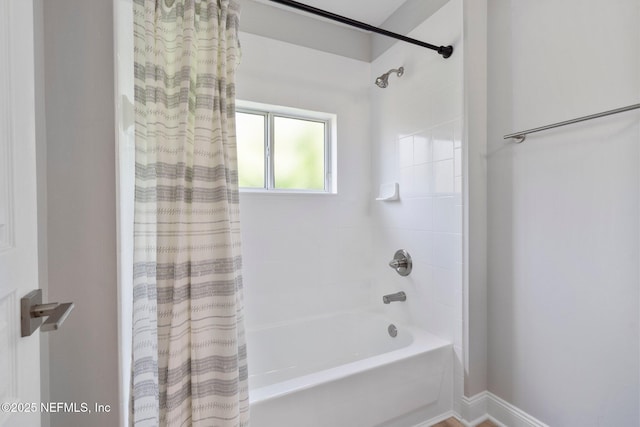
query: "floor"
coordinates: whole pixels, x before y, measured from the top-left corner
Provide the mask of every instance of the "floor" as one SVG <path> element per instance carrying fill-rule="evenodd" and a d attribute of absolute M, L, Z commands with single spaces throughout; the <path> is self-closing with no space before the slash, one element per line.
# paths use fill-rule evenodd
<path fill-rule="evenodd" d="M 431 427 L 464 427 L 464 425 L 459 422 L 459 421 L 452 417 L 446 420 L 436 424 Z M 490 421 L 485 421 L 480 424 L 475 427 L 497 427 L 495 424 Z"/>

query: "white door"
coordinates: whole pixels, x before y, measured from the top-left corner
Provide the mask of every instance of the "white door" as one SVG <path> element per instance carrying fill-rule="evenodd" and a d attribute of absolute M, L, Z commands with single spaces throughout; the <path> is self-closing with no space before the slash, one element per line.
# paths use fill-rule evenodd
<path fill-rule="evenodd" d="M 29 427 L 40 426 L 40 330 L 22 339 L 20 332 L 20 298 L 38 287 L 36 179 L 34 81 L 33 10 L 32 0 L 0 0 L 0 406 L 0 426 L 14 426 Z"/>

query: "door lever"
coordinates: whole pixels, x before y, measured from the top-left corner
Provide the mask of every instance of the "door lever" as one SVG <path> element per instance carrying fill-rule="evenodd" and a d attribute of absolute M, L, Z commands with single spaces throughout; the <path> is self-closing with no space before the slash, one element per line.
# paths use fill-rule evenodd
<path fill-rule="evenodd" d="M 42 289 L 37 289 L 24 296 L 21 300 L 21 337 L 30 336 L 36 329 L 42 325 L 41 331 L 46 332 L 58 329 L 69 315 L 74 306 L 73 302 L 67 303 L 54 303 L 42 304 Z M 47 318 L 43 324 L 42 321 L 45 317 Z"/>

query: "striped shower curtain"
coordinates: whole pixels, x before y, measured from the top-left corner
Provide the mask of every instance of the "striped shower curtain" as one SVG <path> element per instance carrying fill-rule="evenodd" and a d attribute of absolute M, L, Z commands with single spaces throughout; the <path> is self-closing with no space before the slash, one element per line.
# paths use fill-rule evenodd
<path fill-rule="evenodd" d="M 235 138 L 234 72 L 240 56 L 238 40 L 239 5 L 237 0 L 134 0 L 135 92 L 136 121 L 135 128 L 136 162 L 135 178 L 133 336 L 132 375 L 130 415 L 131 426 L 248 426 L 248 399 L 246 349 L 244 336 L 237 165 Z"/>

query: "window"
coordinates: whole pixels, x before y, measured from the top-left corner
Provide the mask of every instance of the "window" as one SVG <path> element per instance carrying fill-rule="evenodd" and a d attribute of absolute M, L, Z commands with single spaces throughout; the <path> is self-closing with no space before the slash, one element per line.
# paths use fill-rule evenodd
<path fill-rule="evenodd" d="M 238 101 L 236 111 L 236 120 L 238 155 L 239 185 L 242 189 L 249 190 L 292 191 L 335 193 L 335 179 L 332 173 L 334 167 L 335 115 L 282 107 Z"/>

